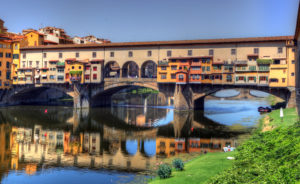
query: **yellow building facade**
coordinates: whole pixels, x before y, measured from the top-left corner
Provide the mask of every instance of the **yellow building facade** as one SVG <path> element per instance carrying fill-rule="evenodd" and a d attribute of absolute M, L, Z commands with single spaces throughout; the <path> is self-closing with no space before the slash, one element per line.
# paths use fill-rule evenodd
<path fill-rule="evenodd" d="M 43 45 L 44 39 L 44 38 L 43 34 L 40 33 L 36 31 L 32 31 L 30 32 L 26 34 L 25 33 L 26 41 L 26 45 L 29 46 L 38 46 Z"/>
<path fill-rule="evenodd" d="M 10 87 L 12 83 L 11 77 L 11 73 L 12 55 L 12 45 L 11 40 L 7 37 L 0 37 L 0 89 L 5 89 Z"/>

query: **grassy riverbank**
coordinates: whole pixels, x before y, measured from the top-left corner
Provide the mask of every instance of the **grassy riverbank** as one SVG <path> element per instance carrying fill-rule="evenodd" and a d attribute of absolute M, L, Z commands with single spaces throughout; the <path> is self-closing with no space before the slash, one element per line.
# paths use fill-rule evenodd
<path fill-rule="evenodd" d="M 204 183 L 207 181 L 212 177 L 231 166 L 233 161 L 231 160 L 225 159 L 229 156 L 234 156 L 234 152 L 228 152 L 226 153 L 220 152 L 216 153 L 210 153 L 203 155 L 199 156 L 196 158 L 190 161 L 185 164 L 184 171 L 177 171 L 173 170 L 171 178 L 166 179 L 162 179 L 156 178 L 154 180 L 150 181 L 150 184 L 183 184 L 181 183 L 196 184 Z"/>
<path fill-rule="evenodd" d="M 300 125 L 297 121 L 298 117 L 294 108 L 292 109 L 285 109 L 283 121 L 281 121 L 280 114 L 280 110 L 277 110 L 267 115 L 267 119 L 269 118 L 268 126 L 272 127 L 267 131 L 263 132 L 259 131 L 255 132 L 254 135 L 237 149 L 236 158 L 231 168 L 211 179 L 210 183 L 218 184 L 251 183 L 293 183 L 300 182 Z"/>

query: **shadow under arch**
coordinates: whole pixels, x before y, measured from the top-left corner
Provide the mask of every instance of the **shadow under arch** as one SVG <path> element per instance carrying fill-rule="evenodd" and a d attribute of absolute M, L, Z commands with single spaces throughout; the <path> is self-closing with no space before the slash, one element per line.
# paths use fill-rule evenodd
<path fill-rule="evenodd" d="M 134 61 L 128 61 L 124 63 L 122 67 L 122 77 L 125 78 L 139 78 L 139 68 L 138 64 Z"/>
<path fill-rule="evenodd" d="M 120 65 L 116 62 L 118 61 L 110 61 L 106 63 L 104 67 L 104 78 L 120 78 Z"/>
<path fill-rule="evenodd" d="M 154 61 L 150 60 L 146 61 L 141 65 L 141 77 L 144 78 L 157 78 L 157 65 Z"/>
<path fill-rule="evenodd" d="M 11 104 L 22 105 L 28 105 L 26 104 L 33 105 L 56 105 L 73 106 L 73 100 L 64 101 L 60 99 L 73 99 L 73 97 L 72 97 L 67 93 L 70 88 L 70 86 L 66 85 L 68 86 L 51 86 L 33 87 L 35 86 L 29 87 L 23 87 L 25 88 L 19 90 L 13 94 L 8 97 L 9 101 L 13 103 Z"/>

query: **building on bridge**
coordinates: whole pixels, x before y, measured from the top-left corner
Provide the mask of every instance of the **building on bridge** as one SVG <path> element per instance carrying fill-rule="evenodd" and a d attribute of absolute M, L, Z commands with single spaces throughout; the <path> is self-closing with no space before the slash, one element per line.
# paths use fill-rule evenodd
<path fill-rule="evenodd" d="M 75 70 L 81 71 L 80 78 L 81 83 L 85 83 L 85 79 L 91 83 L 103 82 L 103 78 L 157 78 L 157 83 L 175 83 L 182 84 L 186 82 L 200 84 L 226 84 L 249 85 L 264 85 L 274 87 L 295 87 L 295 45 L 293 40 L 294 36 L 284 36 L 280 37 L 241 38 L 231 39 L 223 39 L 178 41 L 144 42 L 120 43 L 69 45 L 59 45 L 28 47 L 21 48 L 23 68 L 29 68 L 35 69 L 38 67 L 30 64 L 34 62 L 44 65 L 54 60 L 65 64 L 65 82 L 69 82 L 70 70 L 72 70 L 67 63 L 70 58 L 77 63 L 82 63 L 81 66 L 71 66 L 73 67 L 79 67 Z M 93 75 L 84 71 L 92 68 L 86 65 L 87 60 L 90 64 L 96 61 L 103 62 L 103 67 L 98 67 Z M 92 81 L 94 77 L 98 79 Z"/>

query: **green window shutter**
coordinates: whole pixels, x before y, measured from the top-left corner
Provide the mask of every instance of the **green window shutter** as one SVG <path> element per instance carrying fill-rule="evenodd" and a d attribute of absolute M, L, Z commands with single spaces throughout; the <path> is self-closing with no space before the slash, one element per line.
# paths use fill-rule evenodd
<path fill-rule="evenodd" d="M 244 77 L 244 81 L 246 82 L 246 77 Z"/>
<path fill-rule="evenodd" d="M 236 81 L 238 81 L 238 77 L 236 77 Z"/>
<path fill-rule="evenodd" d="M 266 81 L 268 82 L 268 77 L 266 77 Z"/>
<path fill-rule="evenodd" d="M 254 82 L 256 82 L 256 77 L 254 77 Z"/>

